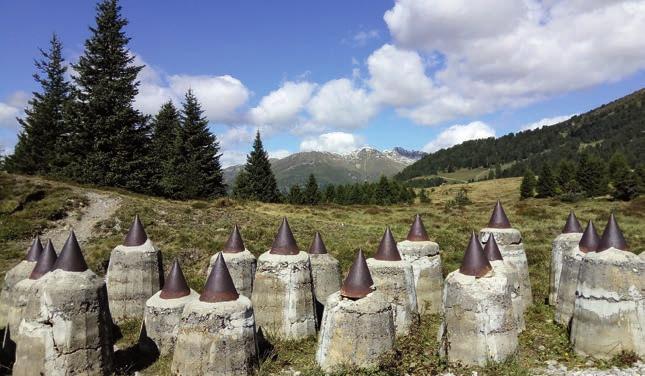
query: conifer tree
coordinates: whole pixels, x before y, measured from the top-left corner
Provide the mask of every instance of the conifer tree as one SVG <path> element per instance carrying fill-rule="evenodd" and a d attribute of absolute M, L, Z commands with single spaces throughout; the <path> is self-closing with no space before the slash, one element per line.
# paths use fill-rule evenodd
<path fill-rule="evenodd" d="M 264 150 L 259 131 L 257 131 L 253 146 L 251 153 L 247 157 L 247 161 L 244 169 L 248 178 L 237 181 L 234 190 L 240 194 L 244 193 L 246 198 L 266 202 L 279 202 L 280 196 L 275 177 L 271 169 L 271 166 L 267 152 Z"/>
<path fill-rule="evenodd" d="M 609 161 L 609 166 L 608 166 L 610 182 L 615 186 L 617 182 L 622 181 L 626 178 L 626 176 L 632 171 L 623 153 L 617 150 L 612 156 Z"/>
<path fill-rule="evenodd" d="M 614 182 L 614 188 L 612 192 L 612 198 L 619 200 L 628 201 L 638 197 L 640 193 L 639 182 L 638 176 L 632 171 L 628 171 L 628 172 L 620 176 L 617 181 Z"/>
<path fill-rule="evenodd" d="M 64 118 L 64 112 L 70 101 L 71 91 L 71 85 L 65 80 L 66 67 L 62 54 L 62 44 L 56 34 L 52 35 L 49 51 L 40 50 L 43 59 L 35 61 L 35 65 L 39 73 L 35 73 L 33 77 L 42 88 L 42 92 L 34 92 L 33 96 L 25 110 L 25 117 L 18 120 L 22 127 L 13 155 L 7 158 L 7 167 L 10 171 L 29 174 L 49 174 L 55 171 L 60 163 L 60 154 L 61 137 L 65 133 Z"/>
<path fill-rule="evenodd" d="M 329 203 L 333 203 L 335 200 L 335 196 L 336 192 L 334 184 L 330 184 L 325 187 L 323 198 L 324 202 Z"/>
<path fill-rule="evenodd" d="M 91 35 L 85 43 L 85 51 L 74 68 L 76 74 L 73 78 L 78 88 L 78 101 L 75 113 L 76 117 L 69 121 L 73 127 L 69 147 L 74 156 L 73 165 L 68 170 L 76 180 L 102 185 L 122 187 L 138 191 L 146 191 L 151 176 L 147 157 L 148 129 L 146 118 L 138 111 L 133 108 L 133 101 L 138 92 L 137 74 L 144 67 L 133 64 L 135 57 L 129 51 L 127 45 L 130 39 L 123 30 L 128 21 L 121 16 L 121 8 L 116 0 L 103 0 L 97 6 L 96 26 L 90 27 Z"/>
<path fill-rule="evenodd" d="M 295 184 L 291 186 L 289 191 L 287 195 L 287 200 L 289 204 L 298 205 L 304 204 L 306 199 L 304 195 L 299 184 Z"/>
<path fill-rule="evenodd" d="M 607 193 L 607 170 L 606 163 L 598 157 L 587 152 L 582 154 L 577 171 L 576 179 L 587 196 L 593 197 L 603 195 Z"/>
<path fill-rule="evenodd" d="M 536 184 L 535 174 L 530 169 L 526 169 L 525 173 L 522 180 L 520 187 L 520 198 L 523 199 L 534 197 Z"/>
<path fill-rule="evenodd" d="M 562 160 L 559 164 L 556 178 L 560 192 L 564 194 L 569 194 L 577 192 L 579 189 L 578 184 L 576 180 L 576 168 L 575 164 L 571 161 L 567 160 Z"/>
<path fill-rule="evenodd" d="M 498 179 L 502 178 L 503 173 L 502 172 L 502 168 L 500 164 L 498 163 L 497 162 L 495 169 L 495 178 Z"/>
<path fill-rule="evenodd" d="M 172 176 L 176 172 L 173 166 L 174 154 L 177 150 L 176 145 L 181 127 L 180 122 L 180 114 L 171 101 L 167 101 L 160 109 L 151 124 L 152 135 L 151 140 L 151 152 L 155 160 L 153 181 L 155 185 L 153 189 L 153 193 L 164 196 L 170 196 L 179 188 L 173 183 L 179 181 Z"/>
<path fill-rule="evenodd" d="M 172 196 L 183 199 L 190 198 L 211 198 L 221 196 L 227 192 L 224 184 L 219 152 L 220 148 L 216 138 L 208 129 L 208 120 L 204 117 L 202 107 L 190 89 L 186 94 L 181 115 L 180 114 L 181 123 L 175 143 L 174 157 L 171 162 L 174 172 L 172 176 L 178 179 L 171 185 L 180 187 L 179 191 L 175 192 Z"/>
<path fill-rule="evenodd" d="M 544 163 L 536 186 L 538 197 L 552 197 L 556 195 L 557 185 L 555 176 L 553 174 L 551 167 L 548 163 Z"/>
<path fill-rule="evenodd" d="M 422 188 L 419 193 L 418 198 L 419 196 L 419 202 L 422 203 L 428 203 L 430 202 L 430 198 L 427 196 L 426 191 L 426 190 Z"/>
<path fill-rule="evenodd" d="M 313 205 L 317 205 L 321 200 L 321 196 L 317 182 L 314 175 L 310 173 L 308 180 L 304 193 L 304 200 L 306 204 Z"/>

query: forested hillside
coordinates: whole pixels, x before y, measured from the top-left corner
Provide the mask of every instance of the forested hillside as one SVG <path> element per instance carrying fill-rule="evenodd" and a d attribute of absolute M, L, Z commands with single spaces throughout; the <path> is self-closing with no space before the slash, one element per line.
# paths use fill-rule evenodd
<path fill-rule="evenodd" d="M 429 176 L 462 168 L 493 168 L 499 165 L 504 166 L 502 176 L 520 176 L 527 167 L 537 172 L 546 161 L 552 165 L 563 159 L 578 160 L 581 151 L 588 151 L 608 160 L 615 151 L 622 151 L 631 166 L 645 163 L 645 88 L 629 95 L 581 115 L 577 115 L 566 121 L 555 125 L 506 135 L 496 139 L 492 138 L 468 141 L 456 146 L 433 153 L 407 167 L 395 177 L 401 181 L 421 176 Z"/>

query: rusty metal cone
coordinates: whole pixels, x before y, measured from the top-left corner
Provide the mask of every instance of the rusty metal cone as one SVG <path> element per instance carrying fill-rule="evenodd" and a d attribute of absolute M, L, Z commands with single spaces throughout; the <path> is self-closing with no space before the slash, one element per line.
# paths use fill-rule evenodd
<path fill-rule="evenodd" d="M 37 262 L 39 258 L 43 251 L 43 247 L 39 237 L 38 234 L 33 240 L 31 245 L 27 252 L 25 259 L 27 261 L 32 261 Z"/>
<path fill-rule="evenodd" d="M 503 257 L 494 236 L 492 234 L 484 247 L 484 252 L 486 256 L 489 261 L 494 261 L 503 260 Z"/>
<path fill-rule="evenodd" d="M 123 245 L 126 246 L 139 246 L 143 244 L 147 241 L 148 237 L 138 215 L 135 215 L 133 222 L 124 240 Z"/>
<path fill-rule="evenodd" d="M 511 228 L 510 222 L 504 210 L 500 200 L 498 200 L 495 206 L 489 221 L 488 226 L 490 228 Z"/>
<path fill-rule="evenodd" d="M 379 245 L 377 252 L 374 257 L 374 259 L 384 261 L 400 261 L 401 257 L 399 252 L 397 248 L 396 242 L 389 227 L 387 227 Z"/>
<path fill-rule="evenodd" d="M 175 259 L 167 276 L 164 284 L 160 294 L 160 298 L 165 299 L 173 299 L 180 298 L 185 296 L 190 295 L 190 289 L 187 283 L 183 273 L 180 265 L 177 259 Z"/>
<path fill-rule="evenodd" d="M 430 240 L 422 220 L 419 214 L 416 214 L 414 221 L 410 229 L 406 239 L 410 241 L 428 241 Z"/>
<path fill-rule="evenodd" d="M 575 213 L 571 210 L 568 217 L 565 225 L 562 231 L 562 233 L 582 233 L 583 231 L 582 227 L 580 223 L 575 215 Z"/>
<path fill-rule="evenodd" d="M 288 222 L 285 216 L 279 228 L 270 250 L 270 254 L 285 255 L 296 255 L 299 253 L 299 249 Z"/>
<path fill-rule="evenodd" d="M 492 267 L 483 250 L 476 234 L 472 232 L 469 243 L 464 255 L 461 266 L 459 270 L 461 273 L 469 276 L 482 277 L 492 270 Z"/>
<path fill-rule="evenodd" d="M 238 299 L 239 295 L 235 287 L 224 259 L 221 252 L 219 253 L 215 263 L 209 275 L 205 285 L 204 290 L 200 296 L 199 301 L 212 302 L 212 303 L 230 301 Z"/>
<path fill-rule="evenodd" d="M 226 253 L 237 253 L 245 251 L 245 246 L 242 238 L 237 224 L 235 224 L 233 229 L 227 241 L 224 246 L 222 251 Z"/>
<path fill-rule="evenodd" d="M 629 249 L 625 239 L 622 232 L 619 227 L 613 212 L 612 212 L 605 228 L 598 246 L 597 252 L 601 252 L 610 248 L 614 248 L 625 251 Z"/>
<path fill-rule="evenodd" d="M 309 253 L 312 254 L 326 254 L 328 253 L 325 245 L 319 232 L 316 232 L 313 240 L 309 248 Z"/>
<path fill-rule="evenodd" d="M 46 245 L 28 279 L 36 280 L 52 270 L 57 259 L 57 255 L 54 248 L 50 238 Z"/>
<path fill-rule="evenodd" d="M 352 299 L 359 299 L 364 297 L 373 291 L 372 285 L 374 284 L 365 258 L 362 250 L 359 250 L 353 263 L 341 287 L 340 294 L 341 296 Z"/>
<path fill-rule="evenodd" d="M 69 236 L 64 245 L 52 270 L 56 270 L 59 269 L 70 272 L 85 272 L 88 268 L 85 260 L 73 230 L 71 230 Z"/>
<path fill-rule="evenodd" d="M 595 252 L 597 251 L 600 241 L 600 237 L 597 232 L 593 223 L 590 219 L 587 226 L 579 243 L 579 247 L 580 251 L 584 253 Z"/>

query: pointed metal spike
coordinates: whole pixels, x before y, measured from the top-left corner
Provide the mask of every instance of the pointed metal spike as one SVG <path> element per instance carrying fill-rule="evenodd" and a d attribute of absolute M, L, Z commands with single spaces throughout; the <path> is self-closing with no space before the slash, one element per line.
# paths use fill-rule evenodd
<path fill-rule="evenodd" d="M 511 228 L 510 222 L 504 210 L 500 200 L 498 200 L 495 206 L 489 221 L 488 226 L 490 228 Z"/>
<path fill-rule="evenodd" d="M 364 297 L 373 291 L 372 287 L 374 283 L 362 250 L 359 250 L 342 285 L 340 292 L 341 296 L 352 299 L 359 299 Z"/>
<path fill-rule="evenodd" d="M 430 240 L 422 220 L 419 214 L 416 214 L 414 221 L 410 229 L 406 239 L 410 241 L 428 241 Z"/>
<path fill-rule="evenodd" d="M 39 258 L 36 264 L 29 277 L 29 279 L 35 280 L 41 277 L 52 270 L 57 260 L 57 256 L 51 239 L 48 239 L 46 246 Z"/>
<path fill-rule="evenodd" d="M 385 231 L 378 248 L 377 252 L 373 258 L 377 260 L 388 261 L 398 261 L 402 260 L 399 252 L 397 248 L 396 242 L 392 234 L 390 227 L 388 226 Z"/>
<path fill-rule="evenodd" d="M 142 224 L 138 215 L 135 215 L 133 222 L 124 240 L 123 245 L 126 246 L 139 246 L 143 244 L 147 241 L 148 237 L 146 232 Z"/>
<path fill-rule="evenodd" d="M 472 232 L 469 243 L 464 255 L 461 266 L 459 270 L 462 274 L 478 277 L 482 277 L 492 270 L 492 267 L 487 258 L 483 250 L 476 234 Z"/>
<path fill-rule="evenodd" d="M 175 259 L 167 276 L 164 284 L 160 294 L 160 298 L 165 299 L 171 299 L 180 298 L 185 296 L 190 295 L 190 289 L 187 283 L 183 273 L 180 265 L 177 259 Z"/>
<path fill-rule="evenodd" d="M 225 253 L 237 253 L 245 251 L 245 246 L 242 238 L 237 224 L 235 224 L 231 233 L 224 246 L 222 251 Z"/>
<path fill-rule="evenodd" d="M 270 252 L 271 254 L 286 255 L 296 255 L 299 253 L 299 249 L 295 239 L 289 225 L 288 221 L 286 217 L 284 217 L 272 245 Z"/>
<path fill-rule="evenodd" d="M 624 237 L 622 232 L 619 227 L 613 212 L 610 215 L 610 216 L 606 226 L 603 232 L 600 242 L 598 246 L 597 252 L 601 252 L 610 248 L 614 248 L 625 251 L 628 251 L 629 248 Z"/>
<path fill-rule="evenodd" d="M 313 240 L 309 248 L 309 253 L 312 254 L 326 254 L 328 253 L 325 245 L 319 232 L 316 232 Z"/>
<path fill-rule="evenodd" d="M 239 295 L 235 287 L 227 266 L 221 252 L 220 252 L 206 282 L 204 289 L 199 299 L 201 301 L 214 303 L 219 302 L 230 301 L 238 299 Z"/>
<path fill-rule="evenodd" d="M 575 214 L 572 209 L 569 214 L 566 222 L 564 227 L 562 231 L 562 233 L 582 233 L 583 231 L 582 227 L 580 223 L 575 215 Z"/>
<path fill-rule="evenodd" d="M 42 253 L 43 249 L 42 242 L 41 244 L 40 238 L 37 234 L 36 236 L 33 240 L 31 245 L 25 257 L 26 262 L 27 261 L 31 261 L 36 262 Z"/>
<path fill-rule="evenodd" d="M 593 223 L 590 219 L 586 228 L 579 243 L 579 247 L 580 251 L 584 253 L 595 252 L 597 251 L 600 241 L 600 237 L 597 232 Z"/>
<path fill-rule="evenodd" d="M 89 269 L 87 265 L 73 230 L 71 230 L 69 236 L 64 245 L 52 270 L 62 269 L 61 270 L 72 272 L 83 272 Z"/>
<path fill-rule="evenodd" d="M 484 252 L 488 260 L 491 261 L 503 260 L 503 257 L 500 250 L 495 238 L 492 234 L 484 247 Z"/>

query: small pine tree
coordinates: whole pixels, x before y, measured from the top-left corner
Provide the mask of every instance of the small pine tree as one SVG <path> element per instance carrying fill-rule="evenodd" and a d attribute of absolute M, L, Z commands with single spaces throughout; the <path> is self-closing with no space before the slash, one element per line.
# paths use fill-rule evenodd
<path fill-rule="evenodd" d="M 377 185 L 374 195 L 374 200 L 376 204 L 384 205 L 388 205 L 391 203 L 392 193 L 391 187 L 389 182 L 386 176 L 382 175 Z"/>
<path fill-rule="evenodd" d="M 330 184 L 325 187 L 323 198 L 324 202 L 329 203 L 333 203 L 335 200 L 336 190 L 334 185 Z"/>
<path fill-rule="evenodd" d="M 617 181 L 614 182 L 614 189 L 612 192 L 612 197 L 617 200 L 628 201 L 638 197 L 639 193 L 639 180 L 635 172 L 630 171 L 620 176 Z"/>
<path fill-rule="evenodd" d="M 495 178 L 498 179 L 502 178 L 502 176 L 503 174 L 501 165 L 498 163 L 495 168 Z"/>
<path fill-rule="evenodd" d="M 179 190 L 175 184 L 179 183 L 175 177 L 175 170 L 173 166 L 174 153 L 176 152 L 175 145 L 178 139 L 181 128 L 180 117 L 179 113 L 170 100 L 167 103 L 163 104 L 160 110 L 151 123 L 152 134 L 151 141 L 151 150 L 152 154 L 155 158 L 153 181 L 154 182 L 153 193 L 164 196 L 171 196 L 173 192 Z"/>
<path fill-rule="evenodd" d="M 631 171 L 631 169 L 623 153 L 619 151 L 616 151 L 609 160 L 609 164 L 608 168 L 609 176 L 610 183 L 615 186 L 620 181 L 625 181 L 625 180 Z"/>
<path fill-rule="evenodd" d="M 579 186 L 576 180 L 576 167 L 574 162 L 567 160 L 563 160 L 559 163 L 558 167 L 556 181 L 557 179 L 558 187 L 560 193 L 565 194 L 571 194 L 575 193 L 579 191 Z"/>
<path fill-rule="evenodd" d="M 247 175 L 248 179 L 244 179 L 239 182 L 245 185 L 235 185 L 234 192 L 245 192 L 247 198 L 265 202 L 278 202 L 280 197 L 275 177 L 272 171 L 271 166 L 267 152 L 264 150 L 259 131 L 257 131 L 253 146 L 251 153 L 247 157 L 247 161 L 244 169 Z"/>
<path fill-rule="evenodd" d="M 311 205 L 315 205 L 319 204 L 321 200 L 321 196 L 317 182 L 314 175 L 310 173 L 308 180 L 304 193 L 304 199 L 305 203 Z"/>
<path fill-rule="evenodd" d="M 589 153 L 585 153 L 581 156 L 577 171 L 576 179 L 587 196 L 591 197 L 605 195 L 608 190 L 608 184 L 607 167 L 605 162 L 597 156 Z"/>
<path fill-rule="evenodd" d="M 557 184 L 555 176 L 553 174 L 551 167 L 548 163 L 544 163 L 542 167 L 541 173 L 537 182 L 537 188 L 536 186 L 538 196 L 543 198 L 548 197 L 552 197 L 556 195 L 557 188 Z"/>
<path fill-rule="evenodd" d="M 7 158 L 6 166 L 9 171 L 30 174 L 49 174 L 56 171 L 60 164 L 60 148 L 62 144 L 62 136 L 65 132 L 64 111 L 70 102 L 72 88 L 65 78 L 67 68 L 62 55 L 62 44 L 55 33 L 51 38 L 49 51 L 39 50 L 43 58 L 34 63 L 39 73 L 34 74 L 34 79 L 42 86 L 42 93 L 34 92 L 33 97 L 25 110 L 25 117 L 17 120 L 23 128 L 18 136 L 18 142 L 14 150 L 14 154 Z"/>
<path fill-rule="evenodd" d="M 287 201 L 289 204 L 298 205 L 305 203 L 305 197 L 300 187 L 300 185 L 296 184 L 295 184 L 291 186 L 287 196 Z"/>
<path fill-rule="evenodd" d="M 526 169 L 525 173 L 522 180 L 520 187 L 520 198 L 523 199 L 534 197 L 536 184 L 535 174 L 530 169 Z"/>

